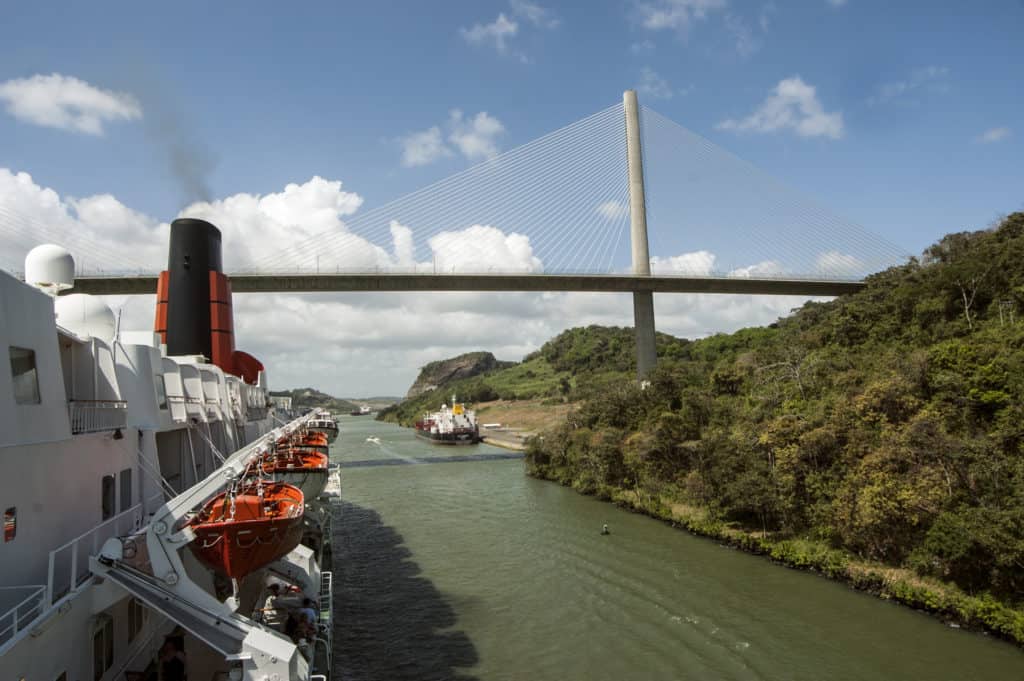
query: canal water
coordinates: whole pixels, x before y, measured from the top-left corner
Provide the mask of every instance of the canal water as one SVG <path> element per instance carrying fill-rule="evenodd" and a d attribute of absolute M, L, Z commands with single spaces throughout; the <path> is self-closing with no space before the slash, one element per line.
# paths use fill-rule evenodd
<path fill-rule="evenodd" d="M 508 452 L 484 445 L 448 449 L 417 440 L 411 431 L 363 417 L 341 418 L 341 433 L 332 448 L 332 459 L 343 463 L 343 495 L 335 513 L 335 678 L 347 681 L 508 680 L 882 680 L 946 681 L 1024 679 L 1024 651 L 983 635 L 955 630 L 928 616 L 870 597 L 819 577 L 781 567 L 549 483 L 525 477 L 521 460 L 495 459 L 443 462 L 451 455 L 499 455 Z M 612 534 L 599 534 L 606 522 Z"/>

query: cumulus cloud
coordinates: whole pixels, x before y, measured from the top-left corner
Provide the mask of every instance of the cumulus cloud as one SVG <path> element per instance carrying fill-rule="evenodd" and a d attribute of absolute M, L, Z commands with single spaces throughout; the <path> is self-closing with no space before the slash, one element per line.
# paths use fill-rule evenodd
<path fill-rule="evenodd" d="M 516 19 L 521 20 L 527 26 L 542 30 L 556 29 L 561 23 L 552 10 L 529 0 L 510 0 L 511 15 L 516 18 L 512 20 L 502 12 L 491 23 L 477 23 L 468 28 L 460 27 L 459 32 L 464 41 L 471 45 L 490 47 L 500 55 L 513 57 L 524 63 L 531 61 L 525 53 L 512 47 L 512 42 L 520 33 L 521 24 Z"/>
<path fill-rule="evenodd" d="M 401 163 L 405 168 L 430 164 L 440 159 L 453 156 L 453 148 L 471 163 L 496 157 L 500 152 L 498 140 L 505 132 L 505 128 L 499 119 L 483 111 L 467 118 L 460 109 L 452 109 L 446 124 L 447 136 L 446 141 L 439 126 L 435 126 L 423 131 L 412 133 L 398 140 L 402 150 Z"/>
<path fill-rule="evenodd" d="M 104 135 L 104 123 L 125 120 L 134 120 L 142 117 L 142 110 L 137 100 L 129 94 L 101 89 L 77 78 L 54 73 L 49 75 L 38 74 L 28 78 L 14 79 L 0 83 L 0 101 L 4 101 L 8 113 L 18 119 L 32 124 L 98 136 Z"/>
<path fill-rule="evenodd" d="M 752 114 L 742 119 L 727 119 L 716 125 L 716 129 L 743 132 L 759 132 L 764 133 L 790 130 L 803 137 L 824 137 L 838 140 L 845 134 L 842 112 L 826 112 L 818 98 L 814 87 L 806 83 L 797 75 L 779 82 L 768 97 Z"/>
<path fill-rule="evenodd" d="M 544 264 L 534 255 L 528 236 L 516 233 L 507 234 L 490 225 L 474 225 L 464 230 L 454 231 L 444 231 L 430 238 L 428 242 L 433 255 L 434 268 L 438 272 L 458 272 L 477 273 L 490 271 L 509 272 L 541 272 Z"/>
<path fill-rule="evenodd" d="M 654 2 L 642 2 L 638 6 L 641 27 L 651 30 L 675 30 L 685 33 L 695 21 L 705 19 L 710 13 L 723 9 L 726 5 L 725 0 L 658 0 Z"/>
<path fill-rule="evenodd" d="M 473 161 L 486 160 L 498 155 L 497 138 L 504 134 L 505 128 L 499 120 L 485 112 L 480 112 L 470 118 L 465 118 L 461 110 L 456 109 L 450 112 L 449 123 L 450 133 L 448 139 L 468 160 Z"/>
<path fill-rule="evenodd" d="M 615 200 L 610 200 L 599 204 L 596 208 L 597 213 L 608 221 L 619 219 L 625 216 L 628 211 L 628 207 L 625 203 Z"/>
<path fill-rule="evenodd" d="M 504 13 L 499 13 L 498 17 L 492 22 L 487 24 L 475 24 L 469 28 L 460 28 L 459 33 L 466 42 L 472 45 L 483 45 L 492 47 L 500 54 L 505 55 L 510 54 L 509 42 L 518 32 L 519 28 L 518 23 L 506 17 Z"/>
<path fill-rule="evenodd" d="M 717 257 L 711 252 L 703 250 L 667 257 L 660 257 L 656 256 L 651 258 L 651 270 L 652 274 L 702 276 L 712 275 Z"/>
<path fill-rule="evenodd" d="M 770 260 L 766 260 L 753 265 L 737 268 L 729 272 L 727 276 L 741 278 L 767 278 L 776 277 L 785 274 L 786 270 L 780 263 Z"/>
<path fill-rule="evenodd" d="M 637 94 L 645 98 L 658 99 L 671 99 L 673 96 L 673 91 L 668 81 L 649 67 L 644 67 L 641 71 L 640 82 L 636 85 Z"/>
<path fill-rule="evenodd" d="M 430 164 L 442 158 L 451 156 L 453 152 L 445 145 L 439 126 L 434 126 L 423 131 L 412 133 L 398 140 L 402 149 L 401 164 L 405 167 L 412 167 Z"/>
<path fill-rule="evenodd" d="M 816 269 L 823 274 L 831 276 L 850 277 L 863 273 L 865 265 L 860 259 L 855 256 L 832 250 L 820 254 L 816 260 Z"/>
<path fill-rule="evenodd" d="M 993 143 L 1001 141 L 1007 138 L 1011 135 L 1011 130 L 1007 127 L 995 127 L 987 130 L 978 137 L 978 141 L 984 143 Z"/>
<path fill-rule="evenodd" d="M 403 395 L 424 363 L 472 350 L 488 349 L 501 358 L 518 360 L 567 327 L 595 324 L 626 326 L 632 325 L 631 297 L 628 293 L 440 293 L 248 294 L 235 296 L 235 324 L 238 347 L 257 355 L 268 367 L 272 388 L 315 386 L 338 396 Z M 41 185 L 27 175 L 0 168 L 0 265 L 17 270 L 26 251 L 44 240 L 69 246 L 80 263 L 105 253 L 108 259 L 140 261 L 150 272 L 165 267 L 168 225 L 130 208 L 108 193 L 76 200 Z M 246 249 L 279 265 L 272 257 L 306 233 L 325 228 L 350 239 L 353 249 L 372 248 L 368 260 L 403 268 L 415 262 L 415 225 L 390 222 L 390 244 L 382 248 L 368 244 L 349 232 L 345 220 L 358 213 L 362 199 L 337 181 L 315 177 L 269 194 L 239 194 L 189 207 L 183 214 L 209 217 L 223 230 L 226 267 L 235 269 Z M 773 321 L 803 301 L 798 296 L 656 295 L 656 321 L 659 331 L 692 338 Z M 525 235 L 503 232 L 497 225 L 474 225 L 437 234 L 427 243 L 440 271 L 485 271 L 489 268 L 535 272 L 544 269 Z M 154 296 L 108 297 L 114 308 L 124 306 L 123 329 L 152 329 Z M 700 250 L 652 261 L 655 271 L 700 274 L 714 271 L 715 254 Z M 772 265 L 760 262 L 748 268 L 753 276 Z M 75 242 L 56 238 L 64 234 Z"/>
<path fill-rule="evenodd" d="M 0 267 L 14 271 L 20 271 L 26 251 L 41 243 L 56 243 L 74 251 L 78 270 L 97 271 L 153 270 L 166 261 L 166 225 L 126 206 L 107 193 L 83 198 L 63 197 L 51 188 L 41 186 L 27 173 L 0 168 Z"/>

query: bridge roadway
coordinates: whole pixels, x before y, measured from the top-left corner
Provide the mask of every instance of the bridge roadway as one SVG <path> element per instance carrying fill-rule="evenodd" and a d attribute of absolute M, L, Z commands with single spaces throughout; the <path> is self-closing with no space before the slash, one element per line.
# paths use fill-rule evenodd
<path fill-rule="evenodd" d="M 835 281 L 808 279 L 786 279 L 666 276 L 646 276 L 602 274 L 479 274 L 390 273 L 327 273 L 321 274 L 229 274 L 232 290 L 236 293 L 337 292 L 498 291 L 633 292 L 747 294 L 833 296 L 856 292 L 864 287 L 863 281 Z M 75 279 L 75 287 L 68 292 L 105 295 L 152 294 L 156 293 L 157 279 L 156 275 L 130 275 L 126 276 L 82 276 Z"/>

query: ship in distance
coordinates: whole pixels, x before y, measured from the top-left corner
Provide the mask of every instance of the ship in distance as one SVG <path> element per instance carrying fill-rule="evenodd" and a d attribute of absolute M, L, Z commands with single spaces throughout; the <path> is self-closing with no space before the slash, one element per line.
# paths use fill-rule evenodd
<path fill-rule="evenodd" d="M 439 411 L 427 413 L 415 423 L 415 432 L 417 436 L 434 444 L 453 445 L 466 445 L 477 444 L 481 440 L 475 411 L 467 408 L 464 404 L 458 402 L 454 394 L 450 405 L 443 403 Z"/>
<path fill-rule="evenodd" d="M 118 329 L 113 312 L 99 298 L 74 293 L 74 256 L 56 245 L 40 245 L 27 254 L 23 280 L 0 270 L 0 352 L 6 353 L 10 371 L 0 371 L 0 467 L 0 509 L 4 514 L 4 533 L 0 548 L 0 678 L 52 681 L 193 679 L 327 681 L 331 668 L 332 584 L 331 501 L 341 491 L 338 469 L 328 464 L 328 441 L 338 432 L 333 417 L 320 409 L 290 421 L 279 420 L 268 395 L 267 371 L 257 358 L 235 348 L 230 281 L 221 271 L 221 237 L 218 228 L 202 220 L 180 219 L 171 225 L 168 266 L 159 278 L 154 330 L 129 332 Z"/>

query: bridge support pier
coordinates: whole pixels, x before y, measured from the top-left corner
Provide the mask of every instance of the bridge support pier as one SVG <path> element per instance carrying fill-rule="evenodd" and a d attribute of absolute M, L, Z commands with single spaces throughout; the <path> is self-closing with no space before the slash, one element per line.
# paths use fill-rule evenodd
<path fill-rule="evenodd" d="M 632 265 L 634 276 L 651 276 L 646 217 L 646 210 L 638 102 L 636 92 L 628 89 L 623 95 L 627 148 L 627 160 L 630 202 Z M 649 291 L 634 291 L 633 298 L 638 380 L 643 380 L 645 376 L 656 364 L 656 343 L 653 300 L 653 293 Z"/>

